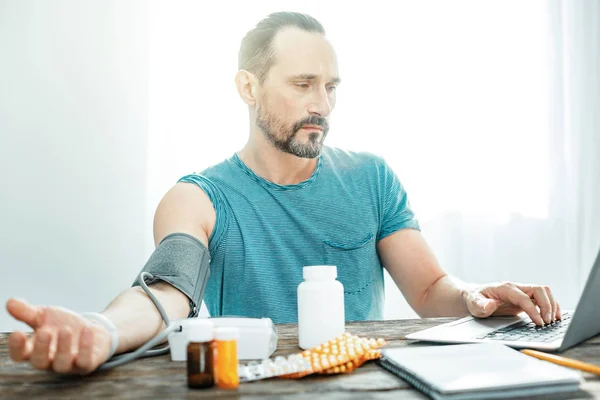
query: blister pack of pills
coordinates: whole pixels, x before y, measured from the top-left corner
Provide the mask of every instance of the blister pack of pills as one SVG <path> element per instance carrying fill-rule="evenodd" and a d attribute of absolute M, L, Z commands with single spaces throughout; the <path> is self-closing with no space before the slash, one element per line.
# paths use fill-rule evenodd
<path fill-rule="evenodd" d="M 311 369 L 310 363 L 303 358 L 300 354 L 292 354 L 287 357 L 281 356 L 276 357 L 273 359 L 266 359 L 261 362 L 251 362 L 246 365 L 239 365 L 238 372 L 240 382 L 247 382 L 295 373 L 301 373 Z"/>
<path fill-rule="evenodd" d="M 379 349 L 386 344 L 384 339 L 372 339 L 358 337 L 349 333 L 346 333 L 340 336 L 314 348 L 304 351 L 299 355 L 312 365 L 310 369 L 282 376 L 282 378 L 301 378 L 307 375 L 315 373 L 322 374 L 329 374 L 347 373 L 352 371 L 359 367 L 367 361 L 382 357 Z"/>
<path fill-rule="evenodd" d="M 345 333 L 345 334 L 309 350 L 287 356 L 279 356 L 274 359 L 266 359 L 261 362 L 252 362 L 247 365 L 240 365 L 238 371 L 240 382 L 247 382 L 274 377 L 297 379 L 314 373 L 323 374 L 334 374 L 351 372 L 367 361 L 381 357 L 380 348 L 386 344 L 383 339 L 368 339 Z"/>

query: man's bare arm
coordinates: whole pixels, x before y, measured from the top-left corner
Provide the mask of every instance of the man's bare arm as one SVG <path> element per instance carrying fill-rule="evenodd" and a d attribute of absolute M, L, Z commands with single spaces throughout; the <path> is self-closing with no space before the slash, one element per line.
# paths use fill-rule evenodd
<path fill-rule="evenodd" d="M 378 252 L 383 264 L 411 307 L 422 317 L 449 316 L 460 316 L 468 314 L 468 310 L 462 297 L 464 289 L 454 281 L 443 271 L 433 253 L 418 230 L 408 229 L 403 229 L 379 241 L 378 246 Z"/>
<path fill-rule="evenodd" d="M 560 318 L 560 307 L 549 287 L 540 285 L 503 282 L 480 285 L 464 282 L 449 276 L 443 271 L 419 230 L 403 229 L 379 241 L 378 251 L 383 264 L 411 306 L 419 315 L 424 317 L 473 315 L 477 317 L 487 317 L 491 315 L 514 315 L 524 310 L 536 324 L 541 325 Z"/>
<path fill-rule="evenodd" d="M 212 232 L 216 218 L 214 209 L 206 194 L 193 184 L 179 183 L 164 196 L 155 213 L 154 224 L 154 233 L 155 245 L 159 244 L 163 238 L 172 233 L 187 233 L 195 237 L 208 247 L 209 232 Z M 119 345 L 117 353 L 135 349 L 142 345 L 164 329 L 165 325 L 156 307 L 141 287 L 133 287 L 126 290 L 111 302 L 102 313 L 116 324 L 119 334 Z M 163 306 L 170 319 L 179 319 L 186 318 L 189 314 L 189 300 L 187 296 L 166 282 L 159 282 L 148 286 Z"/>
<path fill-rule="evenodd" d="M 110 334 L 101 326 L 94 324 L 78 315 L 58 307 L 42 306 L 32 306 L 23 301 L 10 299 L 6 306 L 10 314 L 17 319 L 30 325 L 35 332 L 30 338 L 21 332 L 14 332 L 9 338 L 9 354 L 14 361 L 30 361 L 35 368 L 50 370 L 62 373 L 88 373 L 94 370 L 108 358 L 110 347 Z M 178 232 L 190 234 L 206 245 L 216 219 L 214 208 L 205 193 L 191 184 L 179 183 L 166 194 L 157 209 L 154 222 L 154 239 L 157 244 L 168 234 Z M 117 327 L 119 339 L 118 353 L 135 349 L 157 334 L 164 326 L 160 314 L 151 300 L 140 287 L 128 288 L 114 299 L 103 312 Z M 157 297 L 165 309 L 170 319 L 185 318 L 189 313 L 189 300 L 184 294 L 167 283 L 161 282 L 150 285 L 150 289 Z"/>

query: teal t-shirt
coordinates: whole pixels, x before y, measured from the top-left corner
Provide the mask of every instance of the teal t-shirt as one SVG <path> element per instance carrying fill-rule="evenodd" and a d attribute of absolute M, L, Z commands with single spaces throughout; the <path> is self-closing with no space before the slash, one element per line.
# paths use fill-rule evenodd
<path fill-rule="evenodd" d="M 338 280 L 344 285 L 345 320 L 374 320 L 383 318 L 384 292 L 383 270 L 377 251 L 377 241 L 403 228 L 420 229 L 409 204 L 405 190 L 394 173 L 382 158 L 368 153 L 357 153 L 324 147 L 312 176 L 306 181 L 291 185 L 279 185 L 263 179 L 246 166 L 237 155 L 200 173 L 185 176 L 179 181 L 196 184 L 208 195 L 216 211 L 216 224 L 209 239 L 210 267 L 211 271 L 204 298 L 211 316 L 269 317 L 276 323 L 297 322 L 297 287 L 302 281 L 302 267 L 312 265 L 337 265 Z"/>

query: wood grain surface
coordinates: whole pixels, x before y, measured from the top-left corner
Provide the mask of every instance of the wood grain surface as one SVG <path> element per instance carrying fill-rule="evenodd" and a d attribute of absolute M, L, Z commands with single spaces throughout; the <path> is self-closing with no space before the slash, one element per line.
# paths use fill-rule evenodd
<path fill-rule="evenodd" d="M 238 390 L 228 391 L 215 388 L 199 390 L 189 389 L 186 384 L 186 362 L 171 362 L 168 355 L 137 360 L 107 372 L 95 373 L 88 376 L 63 376 L 33 369 L 28 363 L 14 363 L 8 356 L 7 333 L 0 333 L 0 399 L 19 399 L 42 398 L 47 399 L 86 398 L 118 398 L 122 399 L 153 398 L 186 399 L 190 398 L 249 399 L 277 398 L 294 399 L 322 398 L 331 399 L 425 399 L 426 397 L 413 389 L 405 382 L 370 362 L 352 373 L 332 376 L 311 376 L 298 380 L 270 379 L 241 384 Z M 453 320 L 448 318 L 355 322 L 347 323 L 347 331 L 364 337 L 383 338 L 388 342 L 387 347 L 400 347 L 410 343 L 404 338 L 407 334 Z M 600 336 L 597 336 L 561 354 L 583 361 L 600 364 Z M 279 340 L 276 355 L 285 355 L 301 351 L 298 347 L 297 325 L 293 324 L 277 325 Z M 544 397 L 548 399 L 585 398 L 600 398 L 600 376 L 584 373 L 586 381 L 581 390 L 575 394 Z M 418 342 L 410 345 L 424 345 Z"/>

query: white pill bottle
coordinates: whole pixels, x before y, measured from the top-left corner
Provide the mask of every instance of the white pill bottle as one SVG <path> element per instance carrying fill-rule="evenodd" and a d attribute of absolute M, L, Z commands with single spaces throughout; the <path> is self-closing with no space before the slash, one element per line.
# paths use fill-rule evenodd
<path fill-rule="evenodd" d="M 310 349 L 343 334 L 345 330 L 344 295 L 343 285 L 337 279 L 337 266 L 307 266 L 303 268 L 304 281 L 298 287 L 298 321 L 299 347 L 303 349 Z"/>

